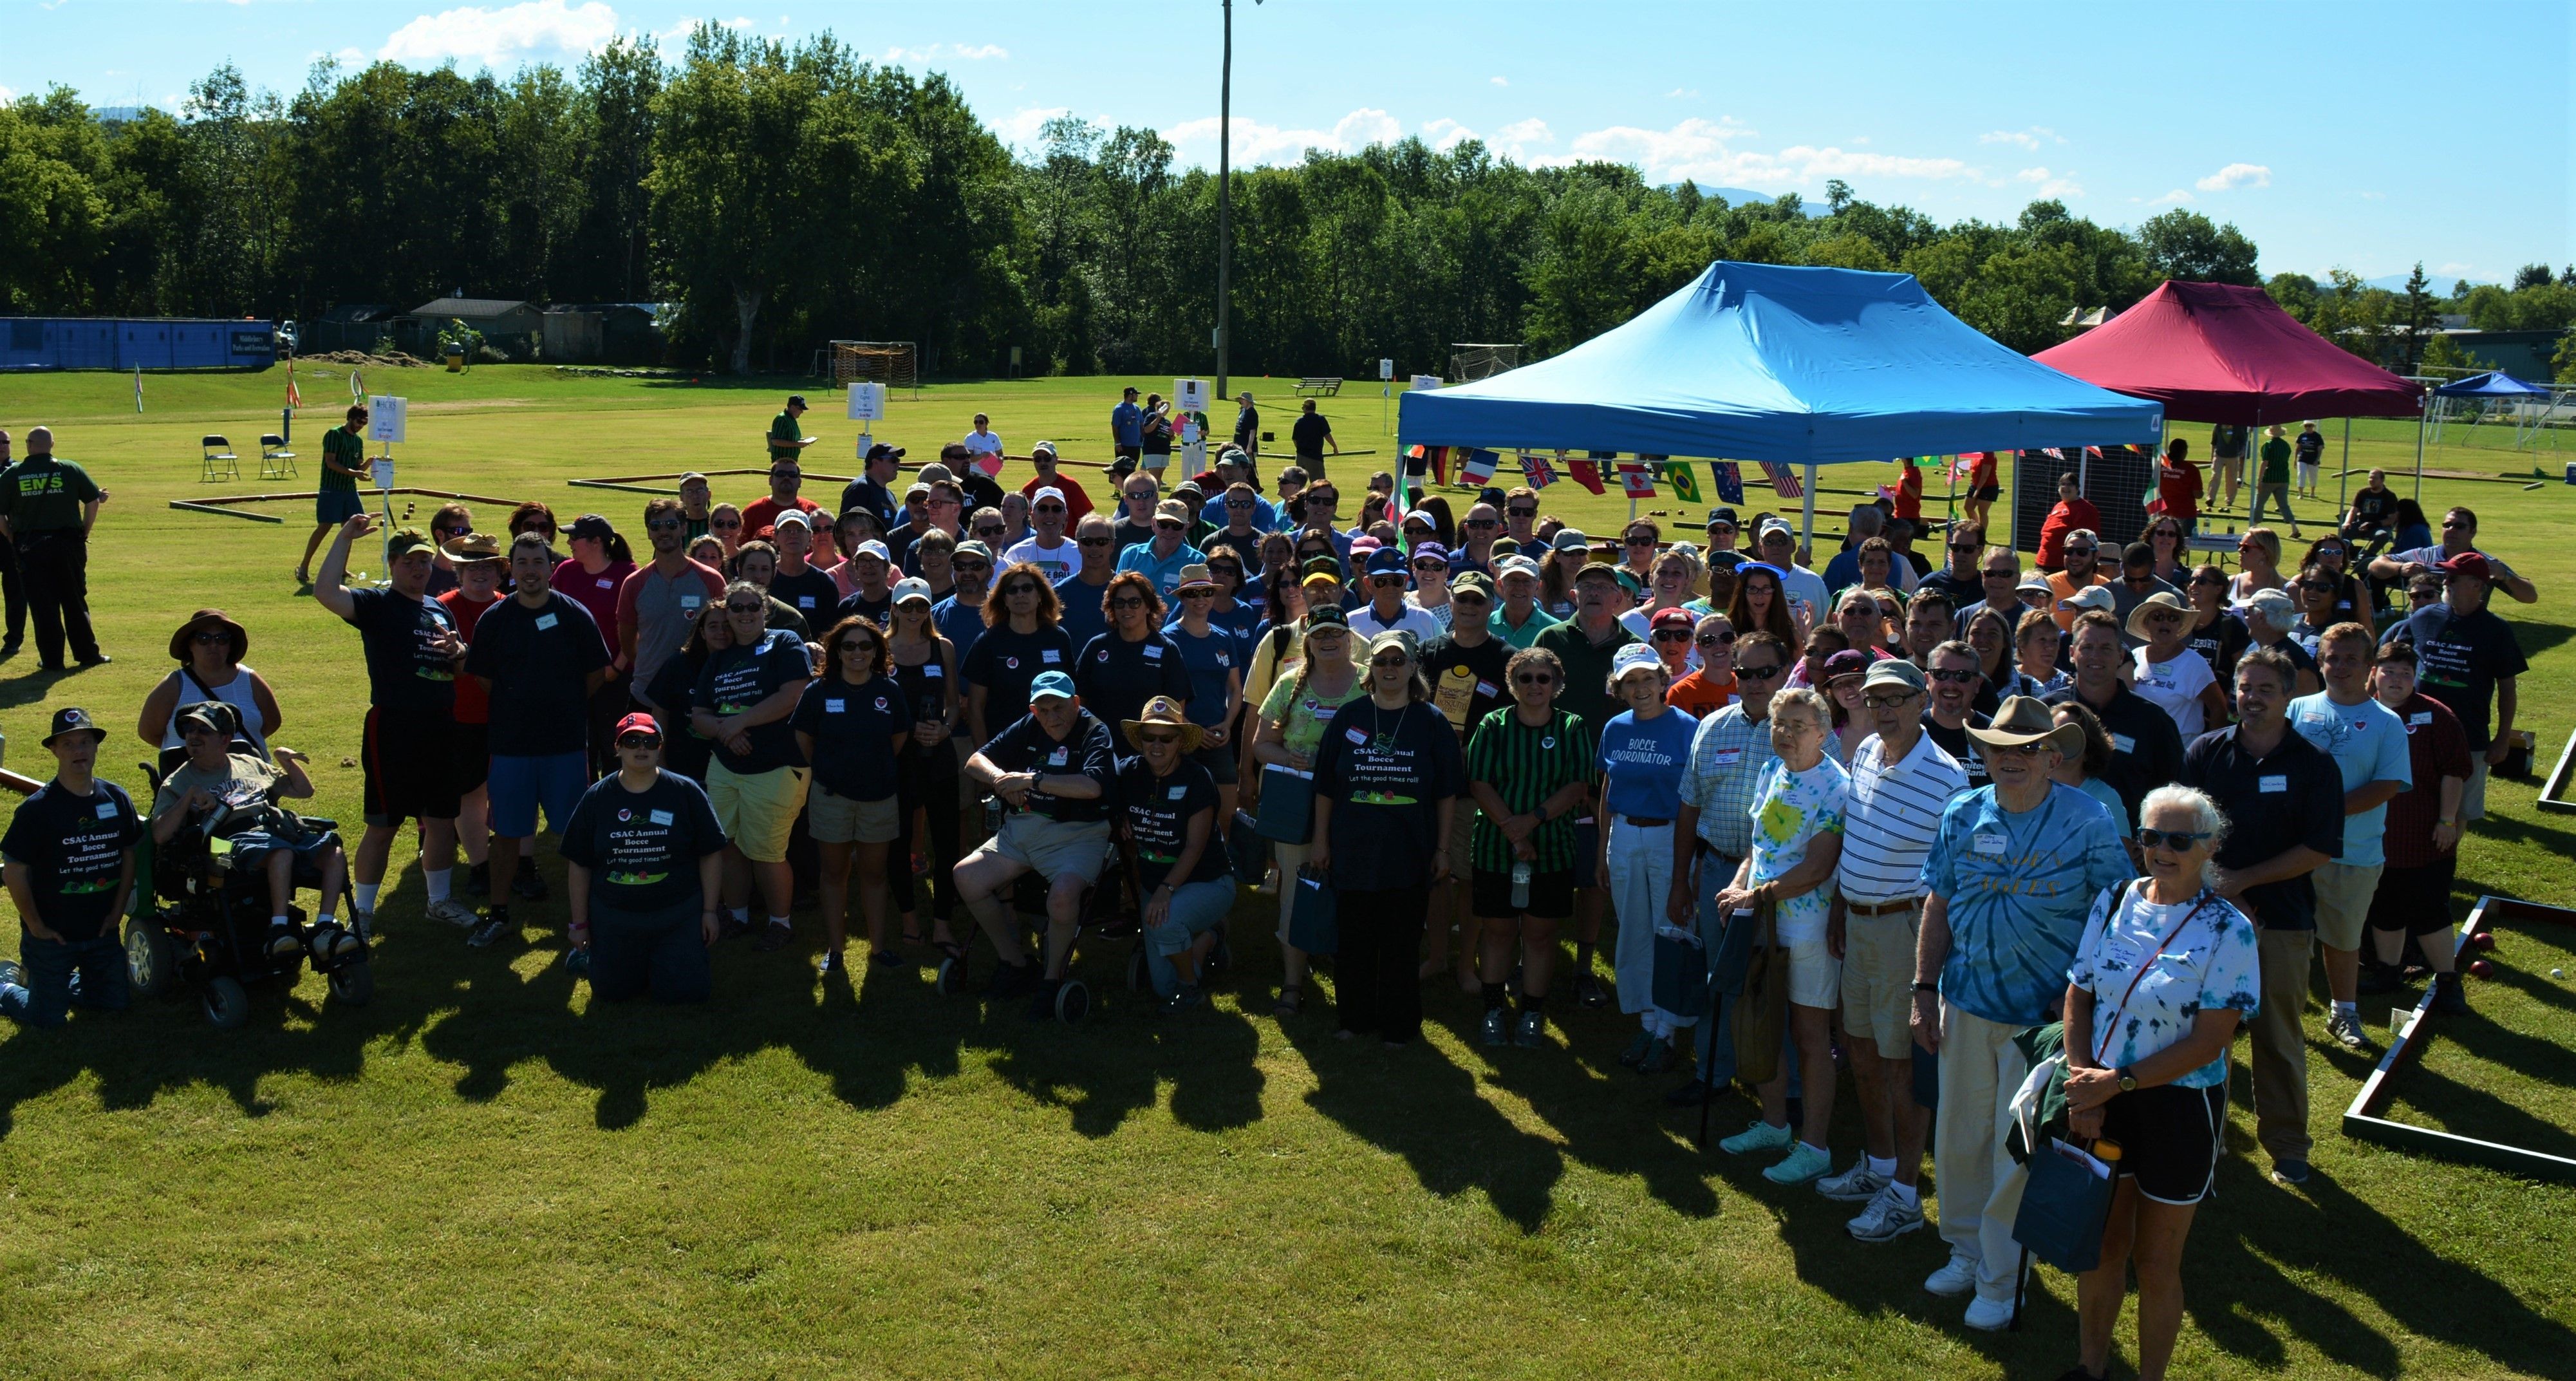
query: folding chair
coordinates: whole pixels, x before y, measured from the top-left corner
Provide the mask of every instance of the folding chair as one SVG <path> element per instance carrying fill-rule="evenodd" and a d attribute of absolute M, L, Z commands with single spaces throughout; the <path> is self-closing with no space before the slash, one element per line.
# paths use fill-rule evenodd
<path fill-rule="evenodd" d="M 228 479 L 238 480 L 238 457 L 231 451 L 229 441 L 221 435 L 207 435 L 201 438 L 201 482 L 210 483 Z"/>
<path fill-rule="evenodd" d="M 264 479 L 293 478 L 298 476 L 295 452 L 285 449 L 285 438 L 276 434 L 264 434 L 260 439 L 260 477 Z"/>

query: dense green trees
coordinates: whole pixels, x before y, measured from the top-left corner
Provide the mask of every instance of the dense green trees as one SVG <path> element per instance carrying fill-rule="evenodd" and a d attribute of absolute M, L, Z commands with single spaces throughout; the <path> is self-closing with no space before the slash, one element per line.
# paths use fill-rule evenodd
<path fill-rule="evenodd" d="M 288 100 L 251 92 L 227 64 L 196 85 L 182 111 L 104 125 L 65 89 L 0 105 L 0 312 L 143 312 L 311 317 L 337 301 L 407 306 L 453 291 L 542 301 L 671 301 L 677 357 L 736 369 L 802 369 L 828 338 L 913 339 L 939 374 L 1001 372 L 1016 345 L 1029 372 L 1211 368 L 1217 186 L 1154 131 L 1054 120 L 1033 156 L 1017 161 L 944 78 L 871 65 L 829 35 L 791 44 L 704 25 L 674 53 L 620 39 L 569 72 L 537 65 L 511 77 L 321 63 Z M 1972 325 L 2025 352 L 2064 340 L 2075 312 L 2128 306 L 2168 275 L 2255 284 L 2256 247 L 2235 228 L 2177 208 L 2129 230 L 2093 224 L 2056 200 L 2034 202 L 2011 224 L 1948 224 L 1829 185 L 1820 217 L 1794 197 L 1732 205 L 1688 185 L 1653 187 L 1626 165 L 1521 168 L 1471 140 L 1441 151 L 1410 139 L 1236 175 L 1233 363 L 1239 371 L 1368 375 L 1385 355 L 1406 371 L 1443 372 L 1454 341 L 1517 341 L 1544 355 L 1617 325 L 1721 258 L 1908 271 Z M 2485 322 L 2565 324 L 2576 315 L 2576 282 L 2536 265 L 2516 287 L 2469 290 L 2464 305 L 2282 275 L 2266 286 L 2320 330 L 2398 325 L 2437 306 Z"/>

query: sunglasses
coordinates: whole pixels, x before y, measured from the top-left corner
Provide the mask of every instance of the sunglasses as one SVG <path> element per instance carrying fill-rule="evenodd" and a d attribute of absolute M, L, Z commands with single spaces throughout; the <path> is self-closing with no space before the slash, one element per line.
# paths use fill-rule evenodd
<path fill-rule="evenodd" d="M 982 575 L 990 572 L 990 563 L 969 559 L 967 560 L 953 560 L 951 564 L 952 572 L 959 575 Z"/>
<path fill-rule="evenodd" d="M 1226 508 L 1234 510 L 1248 510 L 1255 507 L 1251 500 L 1238 500 L 1230 499 L 1223 502 Z"/>
<path fill-rule="evenodd" d="M 1739 664 L 1737 669 L 1738 680 L 1766 681 L 1783 674 L 1784 669 L 1783 665 L 1756 666 Z"/>
<path fill-rule="evenodd" d="M 1141 733 L 1136 736 L 1139 744 L 1162 746 L 1177 745 L 1182 737 L 1176 733 Z"/>
<path fill-rule="evenodd" d="M 727 612 L 734 614 L 751 614 L 756 615 L 765 613 L 766 608 L 765 604 L 745 604 L 728 602 L 725 606 Z"/>
<path fill-rule="evenodd" d="M 1179 591 L 1178 597 L 1184 600 L 1211 600 L 1215 597 L 1217 592 L 1212 589 L 1200 588 Z"/>
<path fill-rule="evenodd" d="M 646 525 L 648 531 L 678 531 L 684 529 L 686 523 L 682 520 L 672 519 L 650 521 Z"/>
<path fill-rule="evenodd" d="M 1538 510 L 1534 508 L 1512 507 L 1506 510 L 1508 517 L 1535 517 Z"/>
<path fill-rule="evenodd" d="M 2066 555 L 2095 555 L 2098 551 L 2098 547 L 2090 546 L 2078 546 L 2070 545 L 2064 548 Z"/>
<path fill-rule="evenodd" d="M 1185 525 L 1177 521 L 1166 519 L 1159 519 L 1154 524 L 1156 531 L 1178 532 L 1184 530 Z"/>
<path fill-rule="evenodd" d="M 2337 587 L 2332 581 L 2301 581 L 2298 587 L 2304 591 L 2322 593 L 2333 593 Z"/>
<path fill-rule="evenodd" d="M 1141 609 L 1146 607 L 1146 601 L 1137 597 L 1126 597 L 1109 600 L 1109 607 L 1113 609 Z"/>
<path fill-rule="evenodd" d="M 1976 552 L 1981 544 L 1970 542 L 1972 543 L 1949 543 L 1947 550 L 1961 552 Z"/>
<path fill-rule="evenodd" d="M 1114 539 L 1109 537 L 1085 537 L 1077 539 L 1077 545 L 1084 547 L 1107 547 L 1112 545 Z"/>
<path fill-rule="evenodd" d="M 1499 521 L 1492 519 L 1468 519 L 1463 524 L 1466 528 L 1475 529 L 1491 529 L 1500 526 Z"/>
<path fill-rule="evenodd" d="M 1451 598 L 1453 604 L 1477 606 L 1485 606 L 1491 603 L 1484 594 L 1471 590 L 1453 592 Z"/>
<path fill-rule="evenodd" d="M 659 747 L 661 740 L 659 736 L 636 732 L 620 737 L 617 741 L 617 746 L 622 749 Z"/>
<path fill-rule="evenodd" d="M 710 528 L 718 530 L 735 530 L 741 527 L 740 519 L 710 519 Z"/>
<path fill-rule="evenodd" d="M 1034 511 L 1039 514 L 1062 514 L 1068 511 L 1064 505 L 1051 503 L 1044 503 L 1036 506 Z"/>
<path fill-rule="evenodd" d="M 1408 538 L 1417 539 L 1425 539 L 1435 535 L 1435 530 L 1427 526 L 1407 526 L 1403 531 Z"/>
<path fill-rule="evenodd" d="M 2202 575 L 2193 577 L 2189 584 L 2193 586 L 2223 586 L 2228 582 L 2224 576 L 2210 575 Z"/>
<path fill-rule="evenodd" d="M 1370 664 L 1374 669 L 1400 669 L 1409 665 L 1409 659 L 1400 653 L 1373 658 Z"/>
<path fill-rule="evenodd" d="M 2473 530 L 2472 525 L 2454 520 L 2446 520 L 2441 525 L 2442 530 Z"/>
<path fill-rule="evenodd" d="M 854 652 L 873 657 L 881 646 L 872 640 L 854 637 L 844 640 L 841 650 L 844 656 Z"/>
<path fill-rule="evenodd" d="M 1950 684 L 1970 684 L 1980 679 L 1980 673 L 1973 670 L 1949 669 L 1929 671 L 1928 676 L 1932 681 Z"/>
<path fill-rule="evenodd" d="M 1693 636 L 1686 630 L 1667 629 L 1653 631 L 1652 641 L 1659 643 L 1688 643 Z"/>
<path fill-rule="evenodd" d="M 1737 640 L 1737 635 L 1731 631 L 1713 634 L 1701 635 L 1696 638 L 1696 645 L 1704 647 L 1731 646 Z"/>
<path fill-rule="evenodd" d="M 1039 586 L 1024 583 L 1010 586 L 1003 591 L 1004 598 L 1010 598 L 1025 595 L 1035 597 L 1039 592 Z"/>
<path fill-rule="evenodd" d="M 1514 684 L 1529 686 L 1544 686 L 1553 684 L 1555 679 L 1552 674 L 1541 672 L 1520 673 L 1512 677 Z"/>
<path fill-rule="evenodd" d="M 1624 545 L 1632 548 L 1653 546 L 1656 539 L 1643 535 L 1624 538 Z"/>
<path fill-rule="evenodd" d="M 961 506 L 961 499 L 941 496 L 934 496 L 925 500 L 925 506 L 932 508 L 955 508 Z"/>
<path fill-rule="evenodd" d="M 2166 848 L 2178 853 L 2188 853 L 2195 844 L 2213 837 L 2209 832 L 2167 831 L 2143 827 L 2135 831 L 2134 839 L 2143 848 Z"/>

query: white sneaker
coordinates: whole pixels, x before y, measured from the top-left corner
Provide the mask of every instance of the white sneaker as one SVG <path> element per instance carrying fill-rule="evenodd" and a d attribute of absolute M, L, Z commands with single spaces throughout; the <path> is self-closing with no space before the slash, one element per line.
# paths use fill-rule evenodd
<path fill-rule="evenodd" d="M 1922 1286 L 1927 1292 L 1939 1297 L 1952 1298 L 1968 1294 L 1975 1288 L 1978 1263 L 1954 1252 L 1946 1264 L 1925 1279 Z"/>
<path fill-rule="evenodd" d="M 1919 1203 L 1907 1204 L 1900 1200 L 1892 1184 L 1883 1188 L 1869 1202 L 1862 1212 L 1847 1224 L 1848 1231 L 1856 1240 L 1873 1243 L 1888 1241 L 1925 1226 L 1926 1220 Z"/>
<path fill-rule="evenodd" d="M 1889 1182 L 1889 1178 L 1868 1170 L 1867 1159 L 1859 1159 L 1847 1170 L 1839 1174 L 1824 1176 L 1814 1182 L 1817 1192 L 1827 1198 L 1845 1202 L 1865 1203 L 1876 1197 Z"/>
<path fill-rule="evenodd" d="M 1983 1331 L 1999 1331 L 2005 1329 L 2011 1321 L 2013 1310 L 2012 1302 L 2009 1298 L 1994 1300 L 1980 1295 L 1970 1302 L 1962 1319 L 1966 1326 Z"/>
<path fill-rule="evenodd" d="M 474 910 L 451 897 L 428 903 L 424 909 L 424 917 L 461 928 L 471 928 L 482 919 Z"/>
<path fill-rule="evenodd" d="M 372 942 L 375 938 L 375 913 L 370 910 L 359 910 L 353 909 L 350 914 L 349 927 L 361 940 Z"/>

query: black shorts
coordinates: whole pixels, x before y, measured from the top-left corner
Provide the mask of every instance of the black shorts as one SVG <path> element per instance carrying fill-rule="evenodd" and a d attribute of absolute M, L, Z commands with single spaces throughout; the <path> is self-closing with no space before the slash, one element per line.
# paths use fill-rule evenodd
<path fill-rule="evenodd" d="M 1990 503 L 2000 496 L 2001 486 L 1997 484 L 1981 486 L 1973 489 L 1970 497 L 1973 502 Z"/>
<path fill-rule="evenodd" d="M 1224 745 L 1203 746 L 1190 755 L 1191 759 L 1208 771 L 1214 783 L 1220 786 L 1236 784 L 1239 779 L 1239 765 L 1234 744 L 1230 742 Z"/>
<path fill-rule="evenodd" d="M 459 723 L 451 725 L 452 741 L 456 758 L 454 786 L 461 797 L 485 786 L 489 776 L 488 723 Z"/>
<path fill-rule="evenodd" d="M 364 770 L 363 813 L 370 827 L 394 827 L 406 819 L 451 820 L 458 814 L 460 765 L 453 719 L 444 711 L 400 711 L 388 719 L 387 712 L 371 706 L 365 719 L 361 758 Z"/>
<path fill-rule="evenodd" d="M 1140 459 L 1142 454 L 1142 445 L 1116 445 L 1113 449 L 1114 458 L 1121 458 L 1135 460 Z"/>
<path fill-rule="evenodd" d="M 2163 1204 L 2196 1205 L 2211 1192 L 2226 1125 L 2227 1089 L 2221 1084 L 2199 1089 L 2168 1085 L 2120 1093 L 2104 1106 L 2103 1136 L 2121 1144 L 2118 1174 L 2135 1176 L 2140 1194 Z"/>
<path fill-rule="evenodd" d="M 2457 866 L 2456 850 L 2433 863 L 2415 867 L 2385 866 L 2376 887 L 2367 916 L 2368 929 L 2422 936 L 2449 929 L 2453 924 L 2450 899 Z"/>
<path fill-rule="evenodd" d="M 1511 904 L 1512 881 L 1510 871 L 1491 871 L 1479 868 L 1471 871 L 1471 912 L 1478 917 L 1503 918 L 1524 915 L 1540 919 L 1566 919 L 1573 912 L 1574 870 L 1535 873 L 1529 883 L 1528 904 L 1516 907 Z"/>

